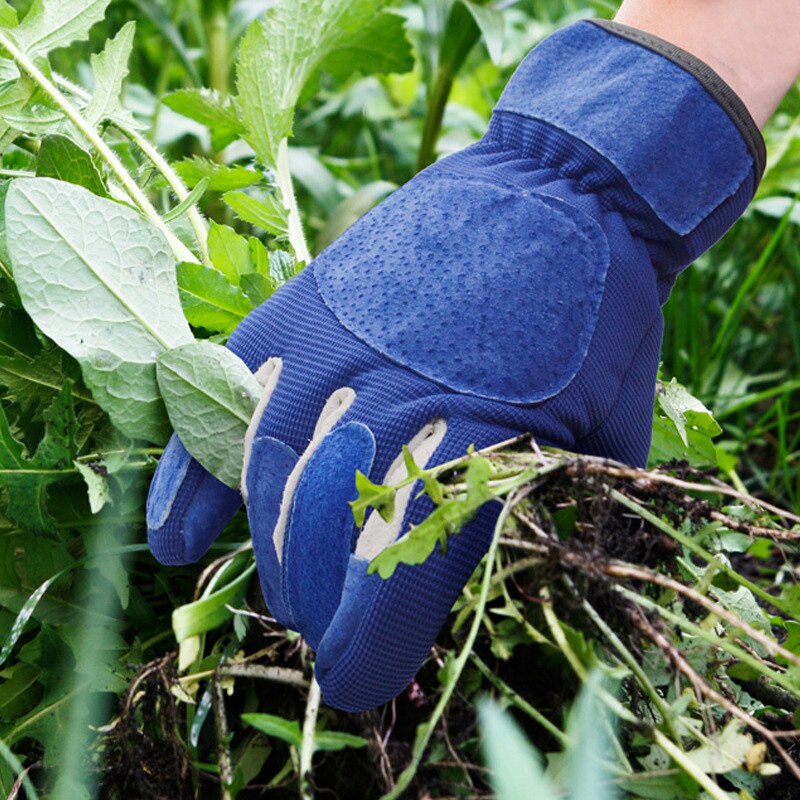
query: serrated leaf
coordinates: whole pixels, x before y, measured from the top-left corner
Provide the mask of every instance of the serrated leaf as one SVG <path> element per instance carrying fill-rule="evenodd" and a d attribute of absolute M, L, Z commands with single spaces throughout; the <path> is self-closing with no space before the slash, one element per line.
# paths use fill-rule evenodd
<path fill-rule="evenodd" d="M 19 47 L 31 58 L 43 57 L 56 49 L 87 38 L 93 25 L 103 19 L 110 0 L 34 0 L 28 13 L 19 25 L 10 31 Z"/>
<path fill-rule="evenodd" d="M 193 187 L 204 178 L 208 179 L 207 191 L 224 192 L 246 188 L 257 183 L 262 180 L 263 176 L 253 170 L 240 166 L 227 166 L 196 156 L 173 164 L 174 169 L 189 187 Z"/>
<path fill-rule="evenodd" d="M 356 500 L 350 502 L 356 526 L 360 527 L 364 524 L 367 508 L 374 508 L 386 522 L 391 522 L 394 514 L 394 503 L 397 490 L 393 487 L 382 486 L 374 483 L 365 475 L 357 470 L 355 478 L 356 488 L 358 495 Z"/>
<path fill-rule="evenodd" d="M 177 347 L 161 355 L 158 360 L 158 382 L 173 426 L 186 448 L 201 464 L 221 481 L 234 488 L 239 486 L 244 454 L 244 438 L 246 430 L 262 392 L 262 388 L 245 364 L 229 350 L 209 342 L 200 341 Z"/>
<path fill-rule="evenodd" d="M 136 28 L 136 23 L 132 21 L 125 24 L 113 39 L 108 40 L 102 53 L 92 55 L 90 60 L 94 78 L 94 92 L 90 102 L 84 111 L 84 116 L 92 126 L 96 126 L 101 122 L 107 120 L 117 121 L 127 127 L 139 127 L 132 115 L 122 104 L 123 85 L 129 74 L 128 64 L 132 50 Z"/>
<path fill-rule="evenodd" d="M 60 470 L 70 470 L 76 449 L 75 440 L 78 425 L 72 402 L 71 387 L 68 382 L 44 413 L 45 432 L 34 453 L 29 455 L 24 444 L 14 436 L 5 413 L 0 406 L 0 487 L 8 493 L 8 503 L 4 513 L 25 530 L 40 532 L 49 531 L 52 527 L 52 520 L 46 508 L 48 485 L 61 477 Z"/>
<path fill-rule="evenodd" d="M 180 305 L 173 256 L 161 233 L 130 208 L 96 196 L 81 187 L 45 178 L 15 180 L 5 201 L 9 250 L 17 286 L 26 310 L 44 333 L 80 362 L 87 387 L 118 429 L 132 438 L 162 442 L 168 431 L 157 383 L 155 363 L 159 354 L 170 348 L 193 340 Z"/>
<path fill-rule="evenodd" d="M 37 158 L 36 167 L 36 177 L 51 178 L 81 186 L 94 194 L 103 197 L 109 196 L 102 177 L 90 154 L 68 137 L 60 134 L 51 134 L 43 138 Z"/>
<path fill-rule="evenodd" d="M 465 477 L 466 491 L 463 495 L 442 500 L 427 518 L 373 558 L 368 567 L 368 574 L 378 572 L 383 579 L 390 578 L 400 563 L 413 565 L 423 563 L 439 543 L 443 553 L 446 548 L 448 537 L 457 533 L 471 521 L 482 505 L 491 500 L 494 496 L 488 485 L 492 470 L 489 462 L 484 458 L 473 458 L 468 464 Z M 376 487 L 371 491 L 380 497 L 378 490 L 386 487 Z"/>
<path fill-rule="evenodd" d="M 241 42 L 237 74 L 237 83 L 242 120 L 247 132 L 246 137 L 262 163 L 275 167 L 280 142 L 291 134 L 295 106 L 308 79 L 333 52 L 362 43 L 364 31 L 371 28 L 386 31 L 394 22 L 378 24 L 386 3 L 382 0 L 281 0 L 269 8 L 263 18 L 251 24 Z M 363 67 L 366 62 L 364 57 L 357 58 L 351 53 L 351 62 L 355 61 Z M 381 59 L 384 64 L 386 55 L 382 54 Z"/>
<path fill-rule="evenodd" d="M 53 346 L 44 349 L 33 358 L 20 355 L 0 358 L 0 386 L 5 387 L 7 399 L 14 400 L 24 408 L 35 411 L 41 404 L 49 402 L 61 391 L 66 380 L 79 378 L 79 373 L 73 362 L 65 364 L 65 353 Z M 73 397 L 94 404 L 93 398 L 81 389 L 73 389 Z"/>
<path fill-rule="evenodd" d="M 162 102 L 174 111 L 207 127 L 211 133 L 212 145 L 215 150 L 222 150 L 244 134 L 244 127 L 233 101 L 229 98 L 223 97 L 214 91 L 205 89 L 187 89 L 179 90 L 165 96 Z"/>
<path fill-rule="evenodd" d="M 288 212 L 274 195 L 265 195 L 260 200 L 239 190 L 223 194 L 223 199 L 237 214 L 241 219 L 262 229 L 268 233 L 278 237 L 286 236 L 288 232 Z"/>
<path fill-rule="evenodd" d="M 214 331 L 228 333 L 233 330 L 252 309 L 252 305 L 248 298 L 240 288 L 231 284 L 220 271 L 195 263 L 179 263 L 178 268 L 178 284 L 185 314 L 191 325 Z"/>

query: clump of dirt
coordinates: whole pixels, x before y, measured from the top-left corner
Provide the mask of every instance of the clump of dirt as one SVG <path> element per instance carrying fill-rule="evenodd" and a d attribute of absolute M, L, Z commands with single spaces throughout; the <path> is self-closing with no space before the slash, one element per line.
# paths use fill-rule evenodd
<path fill-rule="evenodd" d="M 100 783 L 100 797 L 109 800 L 119 800 L 131 798 L 148 798 L 152 800 L 191 800 L 194 796 L 189 758 L 179 732 L 182 721 L 175 698 L 170 689 L 174 682 L 174 653 L 167 657 L 146 665 L 137 675 L 120 703 L 119 714 L 102 742 L 105 767 Z"/>

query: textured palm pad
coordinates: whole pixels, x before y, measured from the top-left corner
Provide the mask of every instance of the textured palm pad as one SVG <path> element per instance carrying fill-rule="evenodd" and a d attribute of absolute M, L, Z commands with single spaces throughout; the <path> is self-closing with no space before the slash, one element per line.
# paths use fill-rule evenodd
<path fill-rule="evenodd" d="M 352 712 L 372 708 L 400 693 L 420 667 L 464 583 L 480 561 L 491 535 L 498 505 L 491 505 L 420 566 L 402 566 L 386 581 L 367 573 L 367 561 L 352 555 L 357 534 L 345 502 L 355 496 L 354 471 L 361 468 L 380 483 L 403 445 L 433 419 L 445 419 L 448 431 L 430 463 L 436 464 L 525 431 L 544 443 L 642 465 L 648 454 L 662 326 L 660 308 L 680 270 L 724 233 L 739 216 L 758 185 L 754 159 L 733 122 L 696 80 L 665 57 L 584 21 L 559 32 L 529 56 L 509 83 L 483 140 L 429 168 L 359 222 L 310 266 L 243 321 L 228 343 L 253 372 L 274 356 L 283 360 L 281 375 L 257 428 L 247 474 L 250 522 L 259 574 L 269 608 L 278 620 L 297 627 L 317 649 L 316 672 L 327 703 Z M 174 439 L 159 465 L 148 502 L 149 535 L 155 556 L 172 564 L 197 558 L 235 511 L 239 496 L 204 472 Z M 277 554 L 273 538 L 286 479 L 311 439 L 326 400 L 345 385 L 356 398 L 305 467 L 289 509 L 282 553 Z M 410 502 L 403 528 L 423 521 L 433 506 L 423 495 Z"/>
<path fill-rule="evenodd" d="M 609 248 L 601 228 L 591 217 L 559 199 L 533 194 L 525 187 L 498 184 L 489 173 L 484 180 L 465 179 L 434 168 L 384 202 L 359 225 L 352 227 L 314 262 L 321 295 L 343 325 L 370 346 L 450 389 L 508 402 L 534 403 L 555 395 L 574 377 L 584 360 L 595 326 L 609 261 Z M 392 224 L 394 220 L 408 220 L 408 226 Z"/>

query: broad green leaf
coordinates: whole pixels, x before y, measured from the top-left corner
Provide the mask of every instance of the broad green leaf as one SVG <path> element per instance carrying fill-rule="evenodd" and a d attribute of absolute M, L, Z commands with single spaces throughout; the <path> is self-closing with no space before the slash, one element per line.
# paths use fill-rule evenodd
<path fill-rule="evenodd" d="M 212 145 L 215 150 L 222 150 L 244 134 L 244 127 L 233 101 L 229 98 L 224 98 L 214 91 L 207 89 L 182 89 L 174 92 L 164 97 L 162 102 L 174 111 L 207 127 L 211 134 Z"/>
<path fill-rule="evenodd" d="M 275 236 L 280 237 L 286 236 L 288 232 L 288 213 L 275 195 L 266 195 L 259 199 L 240 191 L 232 191 L 224 194 L 223 199 L 237 214 L 241 219 L 254 225 Z"/>
<path fill-rule="evenodd" d="M 8 503 L 4 513 L 22 528 L 39 532 L 47 531 L 52 528 L 52 520 L 46 508 L 48 485 L 61 476 L 60 470 L 70 470 L 75 453 L 75 438 L 77 426 L 69 383 L 68 382 L 44 413 L 45 433 L 32 455 L 26 451 L 25 445 L 14 436 L 5 413 L 0 406 L 0 487 L 8 494 Z"/>
<path fill-rule="evenodd" d="M 263 713 L 246 713 L 241 716 L 242 722 L 268 735 L 282 740 L 297 748 L 302 747 L 302 734 L 299 723 L 295 720 L 289 720 L 279 716 Z"/>
<path fill-rule="evenodd" d="M 233 284 L 238 284 L 241 275 L 253 271 L 250 249 L 246 238 L 227 226 L 211 221 L 207 243 L 209 255 L 215 267 Z"/>
<path fill-rule="evenodd" d="M 16 10 L 10 6 L 7 0 L 0 0 L 0 26 L 8 28 L 14 28 L 18 23 L 18 18 Z"/>
<path fill-rule="evenodd" d="M 559 796 L 544 775 L 541 758 L 512 717 L 490 698 L 485 698 L 478 706 L 478 716 L 481 732 L 481 744 L 486 765 L 490 771 L 489 780 L 498 800 L 556 800 Z"/>
<path fill-rule="evenodd" d="M 657 394 L 657 401 L 660 408 L 663 412 L 674 424 L 684 444 L 688 446 L 687 427 L 711 437 L 721 434 L 721 429 L 708 409 L 673 378 L 668 384 L 660 384 Z"/>
<path fill-rule="evenodd" d="M 244 454 L 244 438 L 246 430 L 262 392 L 262 388 L 245 364 L 229 350 L 209 342 L 200 341 L 181 346 L 162 354 L 158 360 L 158 382 L 173 426 L 188 451 L 208 470 L 220 480 L 233 488 L 239 487 Z"/>
<path fill-rule="evenodd" d="M 246 188 L 259 182 L 264 177 L 253 170 L 240 166 L 227 166 L 196 156 L 195 157 L 178 162 L 173 165 L 176 171 L 189 187 L 193 187 L 205 178 L 209 181 L 207 187 L 208 191 L 224 192 Z"/>
<path fill-rule="evenodd" d="M 276 282 L 270 277 L 261 273 L 254 272 L 243 275 L 240 282 L 241 288 L 250 301 L 254 308 L 260 305 L 268 299 L 274 292 L 277 287 Z"/>
<path fill-rule="evenodd" d="M 252 309 L 252 305 L 245 293 L 238 287 L 231 284 L 222 272 L 197 263 L 179 263 L 178 268 L 178 283 L 184 312 L 191 325 L 214 331 L 229 333 Z"/>
<path fill-rule="evenodd" d="M 18 46 L 26 52 L 29 57 L 34 58 L 45 56 L 53 50 L 88 38 L 89 32 L 93 25 L 103 19 L 110 0 L 34 0 L 30 10 L 20 24 L 11 31 Z"/>
<path fill-rule="evenodd" d="M 83 188 L 45 178 L 15 180 L 6 200 L 6 220 L 10 257 L 23 305 L 40 329 L 80 362 L 85 382 L 118 429 L 132 438 L 161 442 L 168 432 L 156 379 L 155 361 L 161 352 L 193 340 L 181 308 L 173 256 L 161 233 L 129 207 L 95 196 Z"/>
<path fill-rule="evenodd" d="M 108 193 L 102 177 L 90 154 L 68 137 L 60 134 L 51 134 L 42 139 L 36 163 L 36 177 L 51 178 L 80 186 L 101 197 L 107 197 Z"/>
<path fill-rule="evenodd" d="M 116 121 L 129 128 L 140 127 L 131 114 L 122 104 L 123 85 L 129 73 L 128 65 L 133 45 L 136 27 L 135 22 L 131 21 L 122 27 L 113 39 L 108 40 L 102 53 L 91 55 L 91 61 L 95 88 L 92 98 L 84 112 L 84 116 L 91 125 L 95 126 L 106 120 Z"/>
<path fill-rule="evenodd" d="M 172 624 L 176 639 L 179 643 L 214 629 L 230 618 L 232 614 L 228 607 L 235 607 L 244 597 L 250 579 L 255 569 L 255 564 L 250 557 L 238 557 L 220 570 L 216 581 L 200 599 L 176 608 L 172 615 Z"/>
<path fill-rule="evenodd" d="M 247 132 L 246 137 L 262 163 L 275 167 L 280 142 L 291 134 L 295 107 L 306 82 L 334 51 L 364 43 L 364 31 L 372 28 L 386 34 L 390 26 L 377 22 L 386 4 L 384 0 L 280 0 L 269 8 L 263 19 L 251 23 L 241 43 L 237 74 L 237 83 L 242 120 Z M 358 57 L 351 51 L 349 58 L 362 69 L 366 62 L 363 49 Z M 381 54 L 379 68 L 394 68 L 386 63 L 386 54 Z M 410 62 L 402 59 L 403 66 Z"/>
<path fill-rule="evenodd" d="M 337 46 L 321 62 L 319 69 L 343 80 L 356 71 L 365 74 L 382 73 L 402 73 L 410 71 L 414 64 L 412 49 L 405 33 L 405 18 L 393 13 L 381 13 L 374 17 L 370 23 Z"/>

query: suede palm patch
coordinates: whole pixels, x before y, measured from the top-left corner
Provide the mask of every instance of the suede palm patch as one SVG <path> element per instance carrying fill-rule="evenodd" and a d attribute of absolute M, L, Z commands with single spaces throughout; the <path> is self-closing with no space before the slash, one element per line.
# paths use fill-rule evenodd
<path fill-rule="evenodd" d="M 316 260 L 314 268 L 321 295 L 342 324 L 363 341 L 395 361 L 451 389 L 481 397 L 519 403 L 539 402 L 560 392 L 577 373 L 585 357 L 594 331 L 610 257 L 607 239 L 596 221 L 565 201 L 530 193 L 527 189 L 480 180 L 456 179 L 433 168 L 414 181 L 413 191 L 400 190 L 351 229 Z"/>

